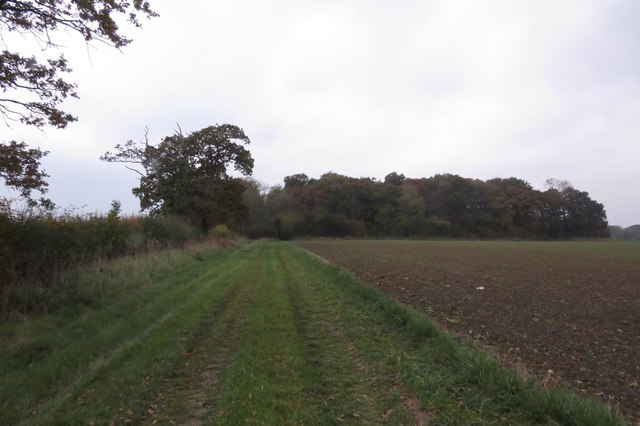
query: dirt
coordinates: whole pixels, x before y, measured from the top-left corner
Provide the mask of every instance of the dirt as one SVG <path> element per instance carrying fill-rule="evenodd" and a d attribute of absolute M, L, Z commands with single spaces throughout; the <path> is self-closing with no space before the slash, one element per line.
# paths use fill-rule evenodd
<path fill-rule="evenodd" d="M 303 247 L 353 272 L 360 278 L 375 285 L 398 300 L 428 314 L 443 327 L 467 339 L 472 339 L 493 348 L 501 359 L 539 377 L 545 386 L 560 384 L 617 406 L 632 421 L 640 421 L 640 260 L 636 254 L 609 254 L 572 243 L 395 242 L 391 241 L 311 241 L 299 243 Z"/>

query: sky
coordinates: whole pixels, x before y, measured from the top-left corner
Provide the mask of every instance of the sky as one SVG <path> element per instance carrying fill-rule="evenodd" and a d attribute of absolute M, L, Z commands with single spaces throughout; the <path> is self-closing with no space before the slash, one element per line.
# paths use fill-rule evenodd
<path fill-rule="evenodd" d="M 125 214 L 138 211 L 138 200 L 130 193 L 138 178 L 121 164 L 103 163 L 97 158 L 120 142 L 144 140 L 145 128 L 153 145 L 180 127 L 186 133 L 227 122 L 242 127 L 251 140 L 249 148 L 255 160 L 253 177 L 267 185 L 281 184 L 284 177 L 300 172 L 314 178 L 330 171 L 354 177 L 382 178 L 392 171 L 416 178 L 446 173 L 481 179 L 516 176 L 544 191 L 547 178 L 566 180 L 604 205 L 611 225 L 629 226 L 640 223 L 640 4 L 637 0 L 422 0 L 331 0 L 191 1 L 151 0 L 152 7 L 161 16 L 143 23 L 143 29 L 121 27 L 134 42 L 120 51 L 99 43 L 87 45 L 74 34 L 55 34 L 73 71 L 67 78 L 77 83 L 80 99 L 65 101 L 64 108 L 80 119 L 64 130 L 35 129 L 13 124 L 0 130 L 0 140 L 17 139 L 51 152 L 42 163 L 50 176 L 49 197 L 62 207 L 74 206 L 85 212 L 107 211 L 113 199 L 121 200 Z M 23 54 L 41 49 L 29 40 L 13 41 Z"/>

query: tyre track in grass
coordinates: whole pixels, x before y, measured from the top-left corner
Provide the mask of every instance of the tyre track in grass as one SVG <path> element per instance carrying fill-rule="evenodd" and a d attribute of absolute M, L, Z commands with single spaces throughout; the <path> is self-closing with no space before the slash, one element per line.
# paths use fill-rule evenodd
<path fill-rule="evenodd" d="M 253 289 L 256 285 L 260 275 L 259 266 L 263 263 L 264 247 L 260 247 L 248 263 L 244 264 L 241 270 L 236 270 L 231 290 L 213 306 L 211 311 L 206 315 L 186 346 L 181 359 L 177 360 L 164 378 L 147 410 L 137 423 L 146 424 L 168 423 L 172 424 L 194 426 L 211 423 L 215 415 L 216 408 L 212 398 L 218 390 L 220 379 L 238 346 L 240 331 L 246 319 L 246 312 L 252 301 Z"/>
<path fill-rule="evenodd" d="M 186 420 L 181 424 L 193 426 L 204 424 L 204 420 L 212 420 L 216 406 L 210 403 L 210 395 L 218 390 L 220 377 L 230 360 L 237 347 L 237 342 L 239 333 L 245 320 L 246 311 L 251 301 L 248 291 L 238 291 L 238 296 L 233 302 L 231 307 L 225 313 L 225 318 L 220 318 L 222 327 L 212 340 L 220 345 L 216 346 L 216 352 L 206 357 L 206 366 L 201 370 L 200 386 L 190 391 L 188 395 L 188 400 L 191 410 Z M 244 290 L 249 288 L 244 286 Z"/>
<path fill-rule="evenodd" d="M 276 424 L 380 424 L 388 423 L 425 424 L 429 418 L 420 408 L 420 402 L 396 379 L 389 379 L 361 353 L 347 331 L 349 327 L 341 310 L 348 309 L 338 293 L 326 289 L 326 278 L 292 255 L 291 249 L 279 244 L 260 244 L 258 256 L 245 266 L 246 271 L 233 278 L 234 284 L 227 308 L 210 316 L 201 326 L 202 335 L 193 336 L 191 353 L 185 356 L 180 365 L 183 386 L 164 399 L 182 400 L 182 414 L 171 416 L 146 416 L 145 423 L 156 421 L 192 426 L 214 423 L 227 424 L 251 423 Z M 176 376 L 168 380 L 176 384 Z"/>
<path fill-rule="evenodd" d="M 334 402 L 335 418 L 339 423 L 391 424 L 406 424 L 425 425 L 434 419 L 432 413 L 425 411 L 418 397 L 403 384 L 403 377 L 384 367 L 390 360 L 377 357 L 371 350 L 371 338 L 376 332 L 361 332 L 358 327 L 377 328 L 368 316 L 371 312 L 363 312 L 350 302 L 348 297 L 315 265 L 310 268 L 307 257 L 313 258 L 313 263 L 324 260 L 308 253 L 292 252 L 290 247 L 286 249 L 290 262 L 283 264 L 292 277 L 291 284 L 293 305 L 297 305 L 302 324 L 309 326 L 305 333 L 309 337 L 314 335 L 322 344 L 321 351 L 311 351 L 311 357 L 317 357 L 323 374 L 327 375 L 331 394 L 330 399 Z M 383 347 L 393 346 L 384 335 L 384 330 L 377 330 Z M 367 341 L 367 345 L 360 344 L 363 339 Z"/>
<path fill-rule="evenodd" d="M 285 291 L 283 271 L 273 244 L 262 243 L 266 254 L 261 264 L 256 267 L 258 281 L 242 327 L 237 334 L 239 345 L 234 357 L 227 370 L 222 373 L 218 392 L 213 399 L 216 409 L 214 423 L 219 424 L 317 424 L 318 412 L 321 402 L 308 388 L 311 366 L 307 363 L 294 326 L 292 310 Z"/>
<path fill-rule="evenodd" d="M 253 423 L 274 424 L 350 424 L 413 423 L 422 424 L 415 415 L 421 411 L 397 380 L 386 380 L 370 357 L 366 358 L 352 338 L 344 311 L 349 308 L 335 291 L 327 289 L 327 278 L 299 259 L 287 246 L 261 243 L 251 249 L 242 267 L 236 267 L 226 278 L 228 289 L 226 294 L 214 303 L 184 343 L 184 351 L 165 368 L 165 372 L 149 381 L 146 397 L 146 409 L 127 417 L 119 418 L 118 422 L 130 421 L 134 424 L 172 424 L 194 426 L 213 423 L 228 424 Z M 395 397 L 388 396 L 390 386 L 394 386 Z"/>
<path fill-rule="evenodd" d="M 374 376 L 366 363 L 359 355 L 342 331 L 342 327 L 334 320 L 338 319 L 335 311 L 327 309 L 330 305 L 321 299 L 316 287 L 315 277 L 310 277 L 299 262 L 281 248 L 278 251 L 280 264 L 285 273 L 284 278 L 285 290 L 292 309 L 293 319 L 299 343 L 305 349 L 306 361 L 313 367 L 310 372 L 310 392 L 315 393 L 322 401 L 323 410 L 331 420 L 342 423 L 348 420 L 376 423 L 382 417 L 370 392 L 372 383 L 367 379 Z M 352 373 L 357 372 L 359 380 L 353 380 Z"/>
<path fill-rule="evenodd" d="M 283 244 L 266 244 L 266 257 L 263 264 L 258 266 L 260 279 L 243 327 L 238 337 L 241 341 L 229 368 L 221 374 L 218 394 L 214 396 L 215 416 L 211 421 L 221 424 L 328 424 L 357 423 L 372 424 L 383 423 L 385 411 L 376 406 L 382 392 L 371 388 L 372 371 L 341 330 L 345 327 L 335 309 L 336 299 L 326 298 L 317 289 L 323 282 L 298 261 Z M 402 417 L 411 423 L 411 415 Z"/>
<path fill-rule="evenodd" d="M 230 278 L 240 270 L 247 261 L 240 255 L 227 256 L 213 267 L 191 276 L 187 282 L 159 295 L 157 299 L 135 314 L 141 318 L 138 322 L 148 321 L 144 328 L 133 331 L 127 339 L 120 342 L 109 352 L 98 357 L 84 367 L 83 374 L 66 386 L 65 390 L 38 407 L 38 418 L 45 422 L 66 422 L 69 417 L 66 413 L 76 397 L 82 400 L 87 396 L 99 398 L 94 393 L 99 393 L 99 389 L 94 389 L 94 382 L 113 376 L 112 370 L 126 367 L 127 360 L 138 348 L 147 344 L 157 335 L 164 333 L 167 328 L 181 328 L 181 317 L 194 306 L 214 288 L 219 288 L 221 293 L 213 292 L 224 299 L 226 293 L 232 290 L 227 284 Z M 124 410 L 113 407 L 113 411 L 122 413 L 116 423 L 138 417 L 138 413 L 129 413 Z M 153 313 L 167 309 L 166 312 L 157 318 L 153 318 Z M 171 343 L 178 345 L 185 343 L 179 333 L 178 340 Z M 161 357 L 157 363 L 161 364 L 168 360 Z M 145 378 L 145 386 L 150 382 Z M 133 399 L 139 395 L 130 395 Z"/>

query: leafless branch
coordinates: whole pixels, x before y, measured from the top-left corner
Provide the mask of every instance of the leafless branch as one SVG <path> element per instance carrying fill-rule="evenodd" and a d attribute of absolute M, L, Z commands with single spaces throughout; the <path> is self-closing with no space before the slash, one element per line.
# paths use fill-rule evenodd
<path fill-rule="evenodd" d="M 124 167 L 138 174 L 142 177 L 143 177 L 146 175 L 141 172 L 133 168 L 126 165 Z M 118 162 L 117 160 L 116 162 Z"/>

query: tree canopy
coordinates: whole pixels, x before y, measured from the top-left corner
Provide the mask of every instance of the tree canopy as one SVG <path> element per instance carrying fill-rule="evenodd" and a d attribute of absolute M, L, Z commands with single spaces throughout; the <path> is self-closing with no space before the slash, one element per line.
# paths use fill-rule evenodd
<path fill-rule="evenodd" d="M 4 179 L 5 185 L 19 191 L 21 196 L 28 201 L 31 206 L 37 203 L 32 199 L 31 194 L 34 189 L 44 193 L 48 185 L 45 179 L 48 175 L 40 168 L 40 159 L 48 153 L 37 149 L 29 149 L 25 143 L 19 143 L 14 140 L 4 144 L 0 144 L 0 178 Z M 45 207 L 49 205 L 50 201 L 42 198 L 40 201 Z"/>
<path fill-rule="evenodd" d="M 0 114 L 7 128 L 13 121 L 40 128 L 47 126 L 63 128 L 78 119 L 61 108 L 62 101 L 70 97 L 77 98 L 76 85 L 61 76 L 72 72 L 63 54 L 53 58 L 48 53 L 61 49 L 55 38 L 58 30 L 69 30 L 75 32 L 87 42 L 96 41 L 118 48 L 124 47 L 132 41 L 120 31 L 120 22 L 126 21 L 135 26 L 140 26 L 140 18 L 157 16 L 145 0 L 19 0 L 0 0 Z M 8 187 L 16 190 L 32 205 L 37 202 L 31 197 L 32 191 L 47 192 L 46 173 L 40 169 L 40 161 L 48 153 L 36 148 L 29 148 L 25 142 L 3 141 L 0 145 L 0 176 Z M 19 35 L 22 40 L 30 41 L 33 48 L 28 52 L 15 52 L 9 40 L 11 34 Z M 41 206 L 52 206 L 51 201 L 40 199 Z"/>
<path fill-rule="evenodd" d="M 35 55 L 52 48 L 57 50 L 59 46 L 54 38 L 56 30 L 65 29 L 75 31 L 87 42 L 96 41 L 108 44 L 118 48 L 126 46 L 132 41 L 121 33 L 118 21 L 119 15 L 135 26 L 140 26 L 139 16 L 153 17 L 158 15 L 151 10 L 147 1 L 137 0 L 52 0 L 48 1 L 12 0 L 0 0 L 0 37 L 7 32 L 32 35 L 37 49 L 27 54 L 10 51 L 2 36 L 4 48 L 0 54 L 0 112 L 5 121 L 16 121 L 39 127 L 48 125 L 63 129 L 77 118 L 62 110 L 59 105 L 68 97 L 77 97 L 76 85 L 63 79 L 61 75 L 71 71 L 63 54 L 56 58 L 40 59 Z"/>
<path fill-rule="evenodd" d="M 243 193 L 246 187 L 241 179 L 230 175 L 230 167 L 243 176 L 250 176 L 253 169 L 254 161 L 249 151 L 244 147 L 251 142 L 242 129 L 234 125 L 225 124 L 206 127 L 201 130 L 185 135 L 180 132 L 164 138 L 157 146 L 150 145 L 146 139 L 144 143 L 129 141 L 115 146 L 115 152 L 107 152 L 100 158 L 105 161 L 132 164 L 128 168 L 139 174 L 139 185 L 132 191 L 140 200 L 141 209 L 156 215 L 175 215 L 184 217 L 200 225 L 205 231 L 213 224 L 229 224 L 242 219 L 247 215 L 247 209 L 243 202 Z"/>
<path fill-rule="evenodd" d="M 365 236 L 487 238 L 531 238 L 542 239 L 606 237 L 608 233 L 606 214 L 603 205 L 590 198 L 588 193 L 575 189 L 567 182 L 551 180 L 552 185 L 545 191 L 535 190 L 529 183 L 514 177 L 504 179 L 498 178 L 485 181 L 448 174 L 435 175 L 429 178 L 409 178 L 392 171 L 382 182 L 371 178 L 355 178 L 327 172 L 318 179 L 311 179 L 301 173 L 284 177 L 285 187 L 276 187 L 264 195 L 262 206 L 254 200 L 259 195 L 250 188 L 252 201 L 251 220 L 248 226 L 252 235 L 271 235 L 286 239 L 301 236 L 360 237 Z"/>

